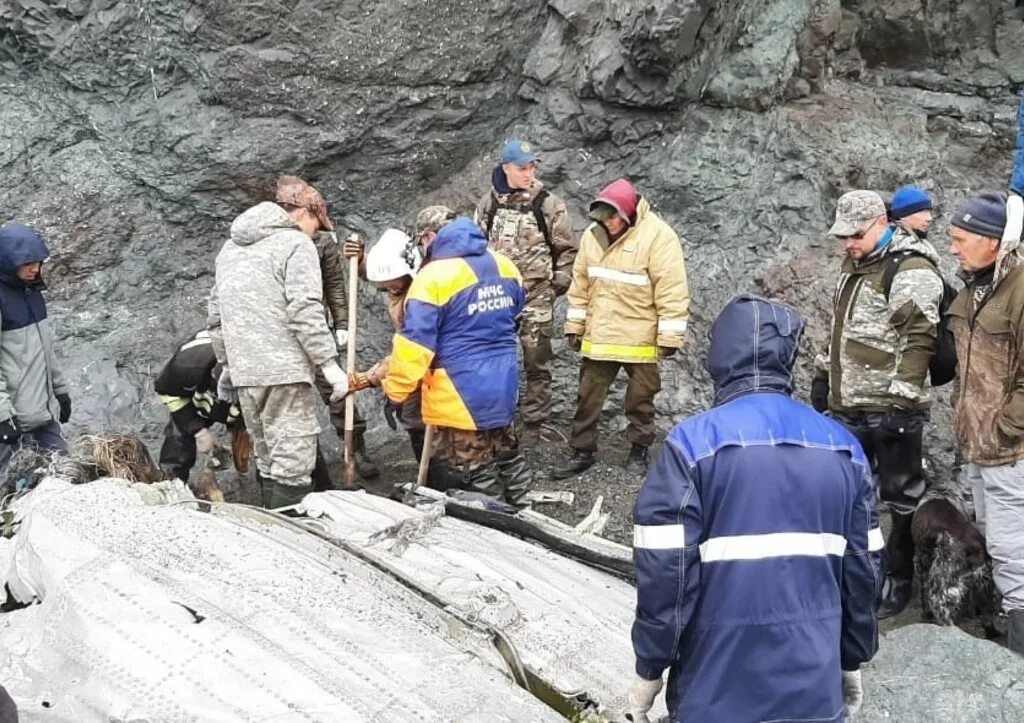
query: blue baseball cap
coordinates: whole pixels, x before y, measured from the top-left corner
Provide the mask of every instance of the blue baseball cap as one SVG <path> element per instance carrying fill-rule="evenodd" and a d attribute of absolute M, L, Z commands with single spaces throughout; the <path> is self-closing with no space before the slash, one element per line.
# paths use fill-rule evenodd
<path fill-rule="evenodd" d="M 501 156 L 501 162 L 524 166 L 537 160 L 537 155 L 532 145 L 526 141 L 520 140 L 511 140 L 504 146 Z"/>

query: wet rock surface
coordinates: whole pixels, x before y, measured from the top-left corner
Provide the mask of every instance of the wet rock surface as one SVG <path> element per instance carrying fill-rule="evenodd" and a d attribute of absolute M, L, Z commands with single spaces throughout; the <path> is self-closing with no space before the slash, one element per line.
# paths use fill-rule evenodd
<path fill-rule="evenodd" d="M 932 238 L 944 249 L 951 205 L 968 191 L 1006 186 L 1011 161 L 1017 92 L 1024 81 L 1024 31 L 1003 2 L 783 0 L 725 3 L 562 0 L 520 2 L 296 0 L 233 3 L 226 0 L 0 0 L 0 218 L 18 218 L 42 230 L 51 244 L 49 304 L 76 402 L 71 431 L 129 431 L 157 442 L 165 416 L 150 383 L 179 341 L 203 324 L 212 265 L 233 216 L 270 194 L 277 173 L 299 173 L 324 191 L 339 231 L 360 230 L 373 237 L 389 226 L 404 224 L 425 204 L 443 201 L 466 211 L 485 188 L 498 146 L 509 137 L 526 136 L 544 151 L 540 177 L 565 199 L 580 231 L 589 197 L 616 176 L 628 175 L 685 238 L 693 306 L 692 333 L 684 353 L 662 363 L 664 381 L 658 404 L 661 429 L 707 406 L 711 396 L 703 362 L 709 323 L 728 298 L 741 289 L 781 297 L 808 316 L 798 393 L 806 394 L 811 357 L 824 341 L 840 249 L 824 236 L 837 196 L 854 187 L 888 189 L 912 181 L 935 195 L 939 220 Z M 361 288 L 360 355 L 365 366 L 383 355 L 392 333 L 381 297 Z M 565 430 L 575 402 L 579 359 L 557 338 L 554 420 Z M 948 475 L 953 463 L 946 400 L 934 413 L 928 449 L 932 473 Z M 358 401 L 370 422 L 370 445 L 387 465 L 392 444 L 406 444 L 384 426 L 377 392 Z M 607 459 L 624 456 L 621 379 L 609 394 Z M 610 535 L 625 535 L 635 482 L 623 485 Z M 590 487 L 581 478 L 579 510 L 584 511 Z"/>
<path fill-rule="evenodd" d="M 856 721 L 897 721 L 911 723 L 981 723 L 1024 719 L 1024 659 L 995 644 L 975 638 L 955 628 L 926 625 L 910 625 L 882 636 L 879 655 L 863 670 L 865 701 Z"/>

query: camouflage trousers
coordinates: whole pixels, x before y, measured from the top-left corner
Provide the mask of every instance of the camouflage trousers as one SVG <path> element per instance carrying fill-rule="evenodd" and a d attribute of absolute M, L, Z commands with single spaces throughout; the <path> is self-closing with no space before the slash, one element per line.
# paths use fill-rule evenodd
<path fill-rule="evenodd" d="M 553 356 L 551 343 L 553 320 L 553 300 L 545 298 L 535 301 L 531 301 L 522 313 L 519 332 L 519 337 L 523 354 L 523 363 L 526 381 L 525 390 L 520 403 L 522 420 L 526 426 L 539 426 L 547 421 L 550 413 L 552 376 L 550 368 L 550 362 Z"/>
<path fill-rule="evenodd" d="M 329 399 L 333 389 L 323 376 L 321 370 L 317 367 L 314 380 L 316 387 L 324 403 L 328 407 L 331 424 L 340 438 L 344 439 L 345 429 L 345 412 L 346 404 L 344 399 L 331 403 Z M 358 446 L 358 441 L 366 431 L 366 420 L 359 414 L 358 407 L 354 406 L 353 423 L 353 430 Z"/>
<path fill-rule="evenodd" d="M 649 446 L 653 443 L 656 431 L 654 398 L 661 388 L 660 373 L 658 363 L 627 363 L 582 358 L 577 408 L 572 427 L 571 446 L 580 450 L 593 452 L 597 450 L 599 432 L 598 425 L 608 390 L 618 373 L 620 368 L 624 368 L 629 379 L 624 404 L 628 422 L 627 437 L 632 444 Z"/>
<path fill-rule="evenodd" d="M 239 403 L 248 429 L 260 474 L 284 485 L 303 486 L 311 484 L 311 472 L 315 464 L 319 427 L 316 411 L 316 390 L 308 382 L 264 387 L 242 387 L 238 389 Z"/>
<path fill-rule="evenodd" d="M 514 425 L 497 429 L 472 431 L 447 428 L 439 428 L 438 456 L 443 460 L 445 469 L 435 468 L 433 480 L 437 483 L 442 472 L 445 479 L 440 485 L 431 484 L 442 489 L 457 488 L 472 490 L 519 507 L 527 506 L 526 496 L 533 482 L 533 473 L 525 458 L 520 452 Z"/>
<path fill-rule="evenodd" d="M 513 424 L 506 427 L 488 430 L 465 430 L 443 427 L 437 429 L 436 454 L 449 464 L 456 467 L 471 469 L 494 461 L 501 454 L 518 450 L 518 441 Z"/>

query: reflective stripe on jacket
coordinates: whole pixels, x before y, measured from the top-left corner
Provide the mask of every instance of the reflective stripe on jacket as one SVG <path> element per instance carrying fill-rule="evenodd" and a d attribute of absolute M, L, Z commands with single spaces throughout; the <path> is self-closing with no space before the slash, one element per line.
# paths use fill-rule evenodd
<path fill-rule="evenodd" d="M 635 224 L 605 249 L 599 239 L 600 227 L 593 225 L 584 233 L 573 269 L 573 280 L 567 296 L 569 303 L 565 328 L 565 334 L 583 335 L 581 354 L 590 359 L 628 362 L 657 362 L 659 346 L 677 348 L 683 346 L 689 315 L 689 296 L 682 246 L 677 234 L 653 212 L 644 198 L 640 200 Z"/>

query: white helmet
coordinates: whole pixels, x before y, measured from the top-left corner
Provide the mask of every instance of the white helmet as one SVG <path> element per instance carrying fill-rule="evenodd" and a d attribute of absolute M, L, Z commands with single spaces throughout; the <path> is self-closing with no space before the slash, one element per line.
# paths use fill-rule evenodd
<path fill-rule="evenodd" d="M 368 280 L 374 282 L 384 282 L 399 279 L 407 275 L 414 278 L 423 259 L 419 247 L 408 234 L 398 229 L 391 228 L 385 231 L 369 251 L 366 258 L 366 272 Z"/>

